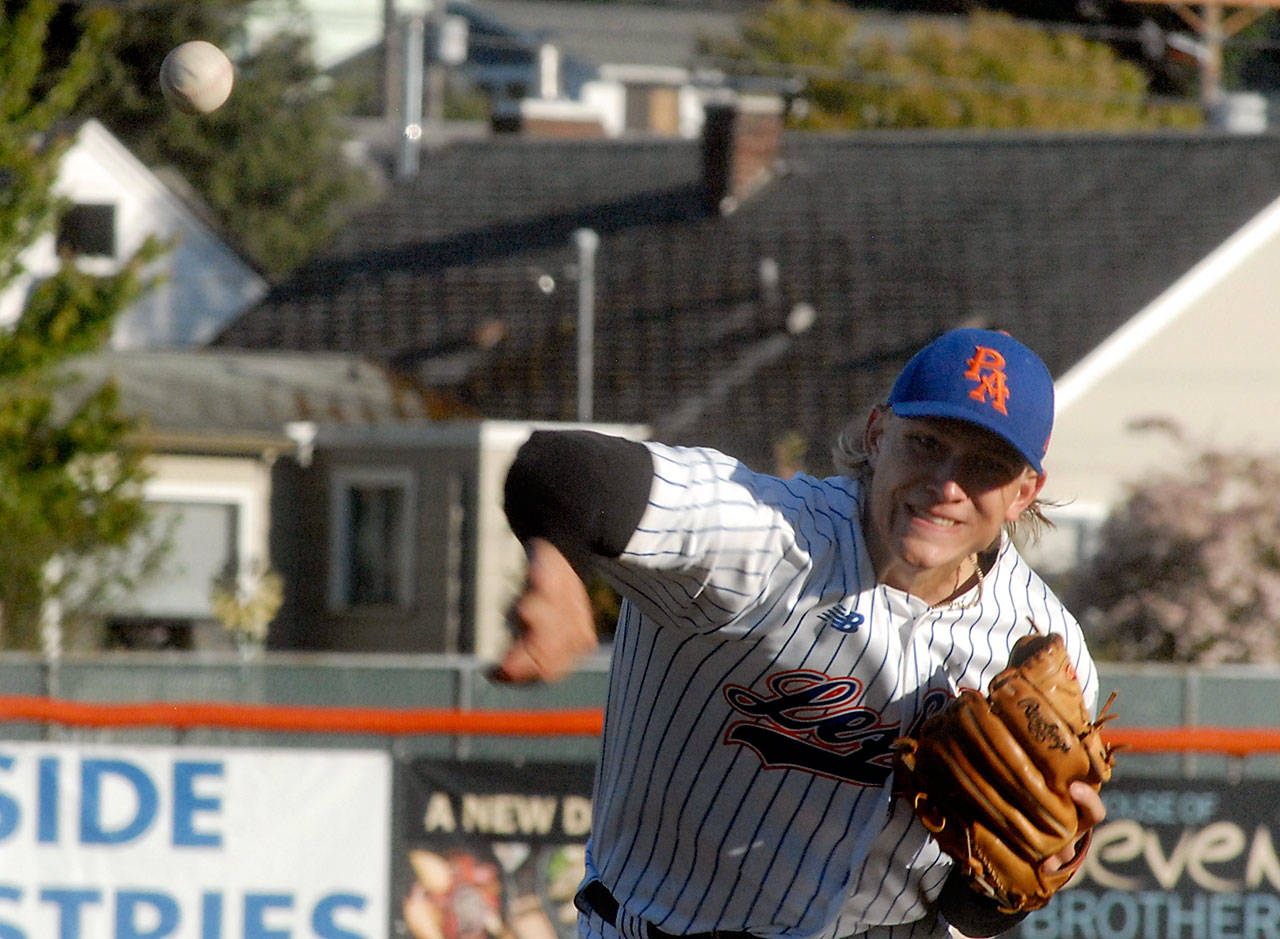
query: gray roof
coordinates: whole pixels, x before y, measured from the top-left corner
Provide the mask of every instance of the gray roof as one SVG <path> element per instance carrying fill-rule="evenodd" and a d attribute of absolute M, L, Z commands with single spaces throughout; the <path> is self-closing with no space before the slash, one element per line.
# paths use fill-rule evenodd
<path fill-rule="evenodd" d="M 796 432 L 807 443 L 811 471 L 824 471 L 829 445 L 846 418 L 878 400 L 911 351 L 943 329 L 970 321 L 1008 329 L 1038 349 L 1059 376 L 1280 194 L 1280 137 L 1191 133 L 1091 134 L 882 132 L 838 135 L 790 133 L 784 138 L 782 172 L 727 216 L 706 207 L 698 142 L 673 140 L 541 141 L 505 137 L 449 145 L 350 224 L 332 246 L 231 324 L 216 342 L 226 347 L 359 351 L 459 397 L 488 419 L 573 420 L 576 404 L 576 262 L 571 233 L 583 226 L 596 230 L 595 419 L 652 426 L 663 440 L 712 444 L 765 468 L 778 444 Z"/>
<path fill-rule="evenodd" d="M 111 378 L 118 388 L 124 412 L 141 419 L 145 431 L 156 437 L 239 441 L 252 450 L 255 440 L 266 446 L 286 439 L 284 428 L 289 421 L 311 421 L 321 424 L 381 424 L 428 421 L 438 412 L 430 396 L 414 388 L 379 365 L 355 355 L 336 353 L 313 354 L 214 350 L 106 352 L 76 359 L 66 367 L 84 381 L 66 392 L 72 396 Z"/>
<path fill-rule="evenodd" d="M 631 3 L 614 0 L 587 3 L 580 0 L 469 0 L 459 5 L 471 7 L 522 36 L 550 41 L 577 59 L 596 65 L 639 65 L 689 68 L 697 65 L 697 41 L 703 37 L 724 40 L 738 38 L 742 16 L 762 4 L 747 2 L 710 4 L 669 2 Z M 909 21 L 916 18 L 951 22 L 957 17 L 909 15 L 864 7 L 857 9 L 859 37 L 888 35 L 901 38 L 906 36 Z"/>
<path fill-rule="evenodd" d="M 552 42 L 578 58 L 594 64 L 633 64 L 686 67 L 692 63 L 697 38 L 702 35 L 726 38 L 737 34 L 738 13 L 699 7 L 618 3 L 544 2 L 540 0 L 471 0 L 468 4 L 522 34 Z"/>

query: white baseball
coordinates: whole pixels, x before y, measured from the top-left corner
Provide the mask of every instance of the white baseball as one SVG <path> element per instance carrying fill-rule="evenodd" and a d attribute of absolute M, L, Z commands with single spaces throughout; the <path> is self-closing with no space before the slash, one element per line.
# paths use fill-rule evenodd
<path fill-rule="evenodd" d="M 215 110 L 225 102 L 230 94 L 234 79 L 234 71 L 231 61 L 216 45 L 202 40 L 192 40 L 179 45 L 169 52 L 163 61 L 160 71 L 161 88 L 167 100 L 178 109 L 190 114 L 206 114 Z"/>

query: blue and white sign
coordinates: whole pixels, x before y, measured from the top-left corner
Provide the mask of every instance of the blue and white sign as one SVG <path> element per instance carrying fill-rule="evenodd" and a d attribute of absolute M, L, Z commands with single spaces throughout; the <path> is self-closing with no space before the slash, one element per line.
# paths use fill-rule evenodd
<path fill-rule="evenodd" d="M 0 939 L 386 939 L 389 917 L 387 902 L 391 768 L 388 754 L 370 751 L 344 751 L 85 746 L 32 743 L 0 744 Z"/>

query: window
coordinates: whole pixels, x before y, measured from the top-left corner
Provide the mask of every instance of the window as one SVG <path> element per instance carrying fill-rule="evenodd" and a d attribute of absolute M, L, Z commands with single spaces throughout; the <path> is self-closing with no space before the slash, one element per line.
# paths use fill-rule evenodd
<path fill-rule="evenodd" d="M 116 614 L 181 619 L 198 619 L 211 617 L 210 591 L 215 580 L 237 570 L 241 522 L 241 507 L 233 503 L 165 500 L 148 502 L 152 513 L 151 530 L 136 540 L 130 567 L 136 566 L 148 546 L 164 539 L 168 545 L 159 569 L 153 576 L 143 579 L 121 602 L 113 604 Z"/>
<path fill-rule="evenodd" d="M 329 589 L 330 606 L 334 609 L 375 606 L 409 607 L 411 600 L 412 519 L 414 515 L 412 476 L 408 469 L 344 469 L 335 472 L 331 485 L 331 567 Z"/>
<path fill-rule="evenodd" d="M 404 491 L 394 486 L 351 487 L 348 491 L 349 507 L 346 536 L 351 547 L 347 563 L 347 602 L 352 605 L 391 603 L 397 599 L 395 584 L 399 561 L 398 555 L 399 531 L 404 519 Z"/>
<path fill-rule="evenodd" d="M 633 131 L 673 135 L 679 133 L 679 100 L 677 89 L 664 86 L 632 84 L 626 87 L 625 102 L 625 126 L 628 131 Z"/>
<path fill-rule="evenodd" d="M 115 206 L 111 204 L 75 204 L 61 218 L 57 235 L 57 248 L 59 253 L 68 252 L 77 256 L 114 258 L 116 254 L 115 219 Z"/>

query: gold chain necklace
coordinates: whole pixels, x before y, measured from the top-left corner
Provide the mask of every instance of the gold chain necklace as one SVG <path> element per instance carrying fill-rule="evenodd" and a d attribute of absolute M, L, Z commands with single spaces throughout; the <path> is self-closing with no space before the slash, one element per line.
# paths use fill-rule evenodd
<path fill-rule="evenodd" d="M 961 602 L 959 598 L 953 600 L 944 605 L 941 609 L 954 609 L 965 610 L 974 608 L 981 602 L 984 585 L 984 576 L 979 558 L 977 554 L 972 556 L 977 580 L 976 587 L 967 592 L 973 594 L 970 598 Z"/>

